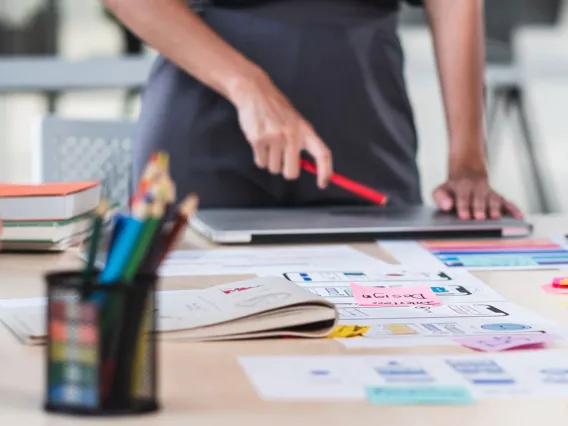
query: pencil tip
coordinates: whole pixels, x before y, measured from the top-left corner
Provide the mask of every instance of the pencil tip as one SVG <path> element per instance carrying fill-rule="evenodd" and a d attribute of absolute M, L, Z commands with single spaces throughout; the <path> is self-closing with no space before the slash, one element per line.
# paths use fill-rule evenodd
<path fill-rule="evenodd" d="M 188 217 L 193 215 L 198 208 L 199 200 L 198 196 L 195 194 L 190 194 L 190 195 L 186 197 L 181 206 L 180 211 L 184 216 Z"/>
<path fill-rule="evenodd" d="M 99 203 L 95 210 L 95 215 L 100 216 L 104 216 L 107 212 L 109 208 L 109 204 L 107 200 L 103 198 L 102 198 Z"/>

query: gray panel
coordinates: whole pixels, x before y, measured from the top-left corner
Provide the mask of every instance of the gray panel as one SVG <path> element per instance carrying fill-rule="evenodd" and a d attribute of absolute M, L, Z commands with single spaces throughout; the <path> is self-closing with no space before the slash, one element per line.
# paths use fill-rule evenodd
<path fill-rule="evenodd" d="M 40 177 L 43 182 L 88 180 L 99 180 L 103 182 L 104 195 L 110 200 L 124 206 L 128 204 L 131 187 L 131 166 L 132 162 L 131 147 L 133 133 L 135 124 L 131 121 L 96 121 L 76 120 L 53 117 L 47 117 L 42 120 L 41 127 L 41 170 Z"/>
<path fill-rule="evenodd" d="M 486 53 L 486 60 L 492 64 L 509 64 L 514 61 L 513 38 L 514 31 L 520 27 L 537 25 L 546 26 L 557 25 L 563 4 L 562 0 L 485 0 L 485 27 L 487 40 Z M 426 16 L 423 9 L 404 7 L 401 13 L 401 25 L 406 26 L 422 26 L 427 24 Z"/>

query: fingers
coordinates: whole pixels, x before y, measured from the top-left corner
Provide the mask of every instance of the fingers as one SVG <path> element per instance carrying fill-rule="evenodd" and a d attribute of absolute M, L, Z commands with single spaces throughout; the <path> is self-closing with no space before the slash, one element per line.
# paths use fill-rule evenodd
<path fill-rule="evenodd" d="M 488 202 L 489 206 L 489 213 L 491 218 L 493 219 L 497 219 L 501 218 L 501 215 L 503 207 L 503 198 L 494 192 L 490 194 Z"/>
<path fill-rule="evenodd" d="M 510 214 L 517 219 L 522 219 L 525 217 L 524 216 L 520 209 L 514 204 L 506 200 L 504 200 L 504 210 Z"/>
<path fill-rule="evenodd" d="M 467 220 L 471 219 L 471 212 L 473 192 L 473 185 L 466 181 L 467 182 L 462 182 L 454 189 L 457 214 L 460 219 Z"/>
<path fill-rule="evenodd" d="M 253 144 L 254 161 L 257 167 L 261 169 L 265 169 L 268 165 L 268 146 L 264 143 L 259 142 L 254 145 Z"/>
<path fill-rule="evenodd" d="M 284 151 L 284 167 L 283 174 L 285 179 L 292 180 L 297 179 L 300 175 L 300 149 L 297 143 L 292 144 L 288 144 Z"/>
<path fill-rule="evenodd" d="M 269 172 L 275 175 L 282 173 L 285 142 L 281 137 L 272 137 L 269 145 L 268 160 L 268 168 Z"/>
<path fill-rule="evenodd" d="M 519 208 L 514 204 L 508 201 L 491 189 L 485 178 L 480 180 L 470 179 L 464 179 L 450 180 L 437 188 L 433 193 L 434 200 L 441 210 L 448 211 L 455 206 L 458 217 L 463 220 L 476 219 L 474 220 L 499 219 L 506 213 L 518 219 L 523 219 L 523 215 Z"/>
<path fill-rule="evenodd" d="M 310 131 L 306 140 L 306 149 L 308 152 L 314 159 L 316 163 L 318 174 L 317 179 L 319 189 L 325 189 L 328 185 L 333 172 L 333 164 L 331 152 L 321 139 L 312 131 Z"/>
<path fill-rule="evenodd" d="M 451 211 L 454 207 L 454 203 L 452 195 L 450 189 L 447 185 L 442 185 L 435 190 L 433 194 L 433 198 L 438 207 L 443 211 L 447 212 Z"/>
<path fill-rule="evenodd" d="M 487 214 L 488 204 L 490 196 L 490 192 L 489 188 L 485 185 L 479 185 L 474 188 L 472 197 L 473 201 L 472 204 L 472 211 L 474 219 L 479 220 L 484 220 L 487 218 Z"/>

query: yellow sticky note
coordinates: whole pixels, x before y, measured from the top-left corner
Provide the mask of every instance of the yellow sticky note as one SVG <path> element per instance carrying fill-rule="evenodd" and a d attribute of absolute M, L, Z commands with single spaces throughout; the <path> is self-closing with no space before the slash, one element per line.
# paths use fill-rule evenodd
<path fill-rule="evenodd" d="M 562 301 L 560 302 L 562 306 L 568 307 L 568 301 Z"/>
<path fill-rule="evenodd" d="M 407 325 L 405 324 L 389 324 L 385 327 L 393 334 L 398 335 L 406 335 L 417 334 L 417 332 Z"/>
<path fill-rule="evenodd" d="M 349 338 L 363 336 L 370 328 L 370 326 L 346 325 L 339 325 L 326 337 L 331 338 Z"/>

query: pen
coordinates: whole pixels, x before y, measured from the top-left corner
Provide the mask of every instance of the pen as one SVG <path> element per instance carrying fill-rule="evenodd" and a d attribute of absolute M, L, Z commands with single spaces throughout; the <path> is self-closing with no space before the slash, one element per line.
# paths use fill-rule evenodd
<path fill-rule="evenodd" d="M 384 194 L 338 174 L 334 173 L 330 178 L 330 182 L 350 192 L 370 201 L 375 204 L 382 205 L 386 204 L 389 198 Z M 313 163 L 302 159 L 300 164 L 303 170 L 313 174 L 317 174 L 317 168 Z"/>

